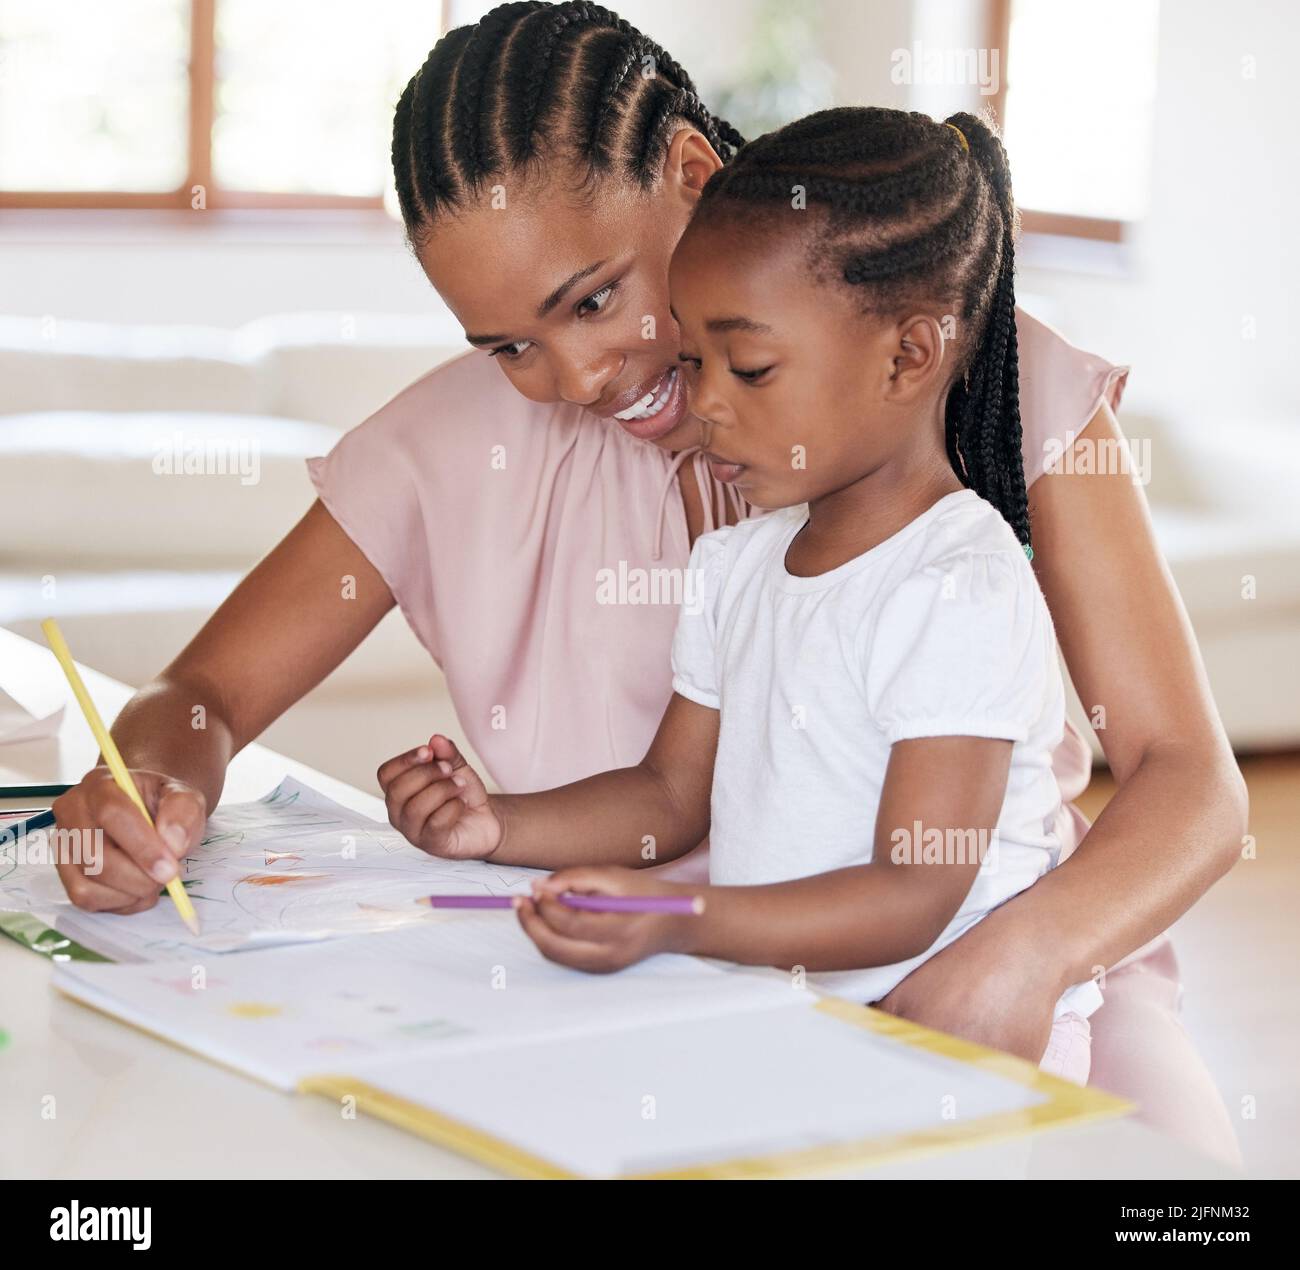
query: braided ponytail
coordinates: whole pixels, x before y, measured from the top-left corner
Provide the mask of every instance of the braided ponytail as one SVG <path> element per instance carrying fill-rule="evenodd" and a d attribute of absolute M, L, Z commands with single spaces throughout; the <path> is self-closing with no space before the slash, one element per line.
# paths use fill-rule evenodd
<path fill-rule="evenodd" d="M 990 253 L 996 237 L 997 259 L 993 287 L 981 336 L 970 358 L 965 378 L 953 384 L 946 406 L 946 438 L 950 458 L 955 454 L 962 466 L 953 465 L 965 483 L 998 508 L 1032 558 L 1027 492 L 1024 476 L 1019 395 L 1019 368 L 1014 285 L 1014 242 L 1018 225 L 1006 152 L 999 138 L 982 120 L 961 112 L 944 122 L 961 130 L 970 148 L 970 154 L 987 177 L 995 196 L 999 233 L 990 237 Z"/>

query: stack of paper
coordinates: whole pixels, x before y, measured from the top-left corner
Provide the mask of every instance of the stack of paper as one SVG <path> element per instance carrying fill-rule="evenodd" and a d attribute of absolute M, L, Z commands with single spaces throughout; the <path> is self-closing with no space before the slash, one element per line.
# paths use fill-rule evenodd
<path fill-rule="evenodd" d="M 663 954 L 613 976 L 590 976 L 545 963 L 509 913 L 478 913 L 407 931 L 188 962 L 59 966 L 55 982 L 67 994 L 272 1085 L 324 1095 L 351 1112 L 365 1111 L 510 1172 L 528 1176 L 769 1175 L 865 1164 L 905 1153 L 1019 1134 L 1045 1125 L 1116 1114 L 1124 1103 L 1040 1074 L 1031 1065 L 794 988 L 788 977 L 723 968 L 691 958 Z"/>

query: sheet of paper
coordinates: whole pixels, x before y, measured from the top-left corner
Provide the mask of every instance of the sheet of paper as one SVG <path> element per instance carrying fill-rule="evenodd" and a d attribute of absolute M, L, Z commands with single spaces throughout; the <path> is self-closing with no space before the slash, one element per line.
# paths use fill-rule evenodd
<path fill-rule="evenodd" d="M 4 719 L 0 717 L 0 746 L 9 746 L 27 743 L 31 741 L 47 739 L 57 735 L 64 715 L 64 706 L 42 718 L 28 717 L 24 720 Z"/>
<path fill-rule="evenodd" d="M 67 752 L 59 736 L 32 739 L 8 745 L 0 745 L 0 786 L 20 786 L 76 783 L 87 769 L 90 763 L 78 766 Z"/>
<path fill-rule="evenodd" d="M 483 1131 L 579 1175 L 599 1177 L 639 1174 L 772 1155 L 900 1134 L 924 1134 L 1000 1113 L 1019 1112 L 1044 1102 L 1047 1095 L 990 1072 L 921 1050 L 825 1015 L 809 1006 L 672 1022 L 650 1029 L 553 1040 L 528 1047 L 525 1084 L 518 1055 L 505 1050 L 404 1059 L 346 1069 L 347 1075 Z"/>
<path fill-rule="evenodd" d="M 472 861 L 458 862 L 435 859 L 411 846 L 394 828 L 351 811 L 288 777 L 260 801 L 221 807 L 209 820 L 201 847 L 183 862 L 181 877 L 201 923 L 201 936 L 191 936 L 166 897 L 151 911 L 130 916 L 85 913 L 69 904 L 52 865 L 39 859 L 39 843 L 34 834 L 20 851 L 14 843 L 0 850 L 0 909 L 30 911 L 92 950 L 118 961 L 154 961 L 210 953 L 222 953 L 406 927 L 435 919 L 433 912 L 413 901 L 436 891 L 504 896 L 527 893 L 535 871 Z"/>
<path fill-rule="evenodd" d="M 547 1038 L 585 1036 L 690 1018 L 808 1003 L 808 994 L 794 991 L 785 977 L 755 975 L 680 956 L 659 955 L 613 976 L 589 975 L 546 962 L 509 912 L 439 912 L 428 925 L 394 932 L 222 957 L 144 964 L 63 964 L 56 971 L 56 985 L 69 994 L 269 1083 L 292 1089 L 307 1075 L 344 1071 L 379 1058 L 428 1058 L 445 1053 L 483 1051 Z M 532 1059 L 515 1056 L 513 1084 Z"/>
<path fill-rule="evenodd" d="M 65 710 L 62 706 L 38 718 L 12 697 L 0 690 L 0 786 L 60 783 L 66 774 L 60 751 L 58 736 Z"/>

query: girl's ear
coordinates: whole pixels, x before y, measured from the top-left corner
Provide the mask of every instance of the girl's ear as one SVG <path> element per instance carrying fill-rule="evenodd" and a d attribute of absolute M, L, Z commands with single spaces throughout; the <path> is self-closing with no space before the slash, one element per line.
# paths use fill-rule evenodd
<path fill-rule="evenodd" d="M 903 320 L 896 325 L 891 370 L 886 394 L 893 400 L 900 402 L 911 400 L 939 382 L 945 372 L 946 342 L 941 323 L 929 314 L 915 314 Z"/>
<path fill-rule="evenodd" d="M 665 190 L 671 195 L 684 199 L 693 206 L 708 180 L 724 164 L 703 134 L 693 127 L 687 126 L 679 129 L 671 139 L 665 159 L 663 177 Z"/>

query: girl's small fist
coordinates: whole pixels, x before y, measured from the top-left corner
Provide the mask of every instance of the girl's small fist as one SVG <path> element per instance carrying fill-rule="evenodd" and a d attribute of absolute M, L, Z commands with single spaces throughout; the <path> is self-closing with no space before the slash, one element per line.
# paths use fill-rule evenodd
<path fill-rule="evenodd" d="M 427 744 L 389 759 L 378 770 L 377 777 L 384 794 L 389 820 L 411 843 L 432 855 L 455 859 L 486 858 L 499 846 L 502 834 L 501 824 L 482 780 L 448 737 L 436 733 Z"/>

